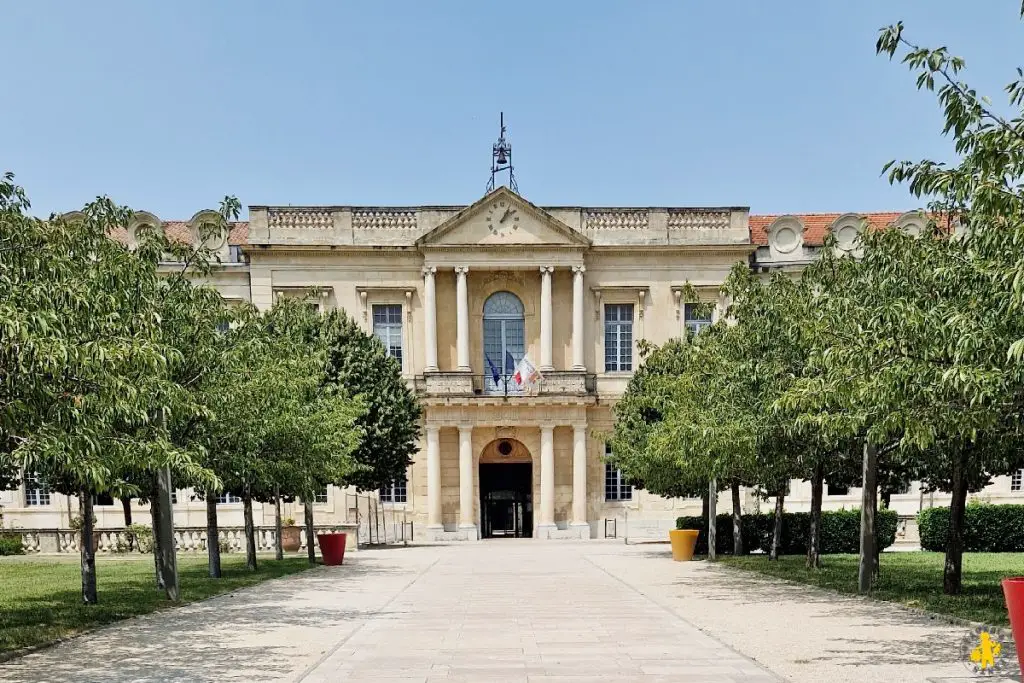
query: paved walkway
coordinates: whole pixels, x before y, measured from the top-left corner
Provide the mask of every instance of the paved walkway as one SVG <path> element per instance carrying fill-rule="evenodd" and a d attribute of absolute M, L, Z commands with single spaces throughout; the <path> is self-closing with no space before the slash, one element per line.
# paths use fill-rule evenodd
<path fill-rule="evenodd" d="M 608 542 L 503 541 L 366 551 L 346 559 L 345 567 L 323 568 L 189 606 L 124 622 L 1 666 L 0 680 L 19 681 L 372 681 L 467 682 L 614 681 L 763 682 L 787 680 L 812 682 L 949 680 L 967 674 L 956 660 L 964 628 L 944 626 L 893 607 L 799 588 L 696 563 L 671 563 L 665 546 L 629 546 Z"/>

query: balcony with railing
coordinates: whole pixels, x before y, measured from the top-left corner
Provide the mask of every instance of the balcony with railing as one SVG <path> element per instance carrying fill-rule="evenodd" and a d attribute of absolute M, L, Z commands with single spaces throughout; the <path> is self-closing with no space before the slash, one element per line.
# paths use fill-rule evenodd
<path fill-rule="evenodd" d="M 425 396 L 482 397 L 564 396 L 584 396 L 596 394 L 596 375 L 577 371 L 548 371 L 533 386 L 525 388 L 519 386 L 511 375 L 502 376 L 482 375 L 454 371 L 450 372 L 443 371 L 429 373 L 417 378 L 415 384 L 417 392 Z"/>

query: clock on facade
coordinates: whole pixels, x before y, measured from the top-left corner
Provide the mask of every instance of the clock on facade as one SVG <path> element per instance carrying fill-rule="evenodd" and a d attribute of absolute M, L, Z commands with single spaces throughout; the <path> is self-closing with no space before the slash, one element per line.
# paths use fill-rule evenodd
<path fill-rule="evenodd" d="M 518 228 L 519 215 L 516 208 L 512 206 L 505 200 L 500 200 L 493 203 L 489 208 L 485 219 L 489 230 L 492 234 L 500 236 Z"/>

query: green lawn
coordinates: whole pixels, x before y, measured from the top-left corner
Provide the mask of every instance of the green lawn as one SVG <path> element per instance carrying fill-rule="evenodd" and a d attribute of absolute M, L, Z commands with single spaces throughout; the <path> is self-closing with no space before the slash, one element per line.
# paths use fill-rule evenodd
<path fill-rule="evenodd" d="M 154 584 L 154 568 L 152 558 L 118 559 L 99 558 L 97 562 L 98 604 L 87 606 L 81 603 L 80 564 L 61 558 L 37 558 L 9 557 L 0 559 L 0 655 L 32 645 L 47 643 L 104 624 L 171 606 Z M 309 568 L 307 557 L 287 557 L 281 561 L 260 557 L 256 573 L 244 570 L 244 554 L 223 556 L 223 577 L 218 580 L 207 577 L 206 557 L 179 557 L 179 574 L 181 603 L 191 602 Z"/>
<path fill-rule="evenodd" d="M 931 552 L 893 552 L 881 554 L 880 577 L 871 595 L 875 598 L 992 625 L 1008 625 L 1008 620 L 1000 581 L 1003 577 L 1024 575 L 1024 553 L 968 553 L 964 555 L 963 574 L 963 593 L 959 596 L 947 596 L 942 593 L 944 554 Z M 783 556 L 776 562 L 769 562 L 765 556 L 756 555 L 737 558 L 727 557 L 719 559 L 722 564 L 847 593 L 857 593 L 858 556 L 854 555 L 823 555 L 823 568 L 815 572 L 805 569 L 803 556 Z"/>

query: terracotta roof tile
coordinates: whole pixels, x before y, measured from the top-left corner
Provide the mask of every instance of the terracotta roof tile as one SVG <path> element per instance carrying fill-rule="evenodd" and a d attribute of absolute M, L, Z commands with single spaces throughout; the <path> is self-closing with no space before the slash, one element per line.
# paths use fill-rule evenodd
<path fill-rule="evenodd" d="M 752 244 L 767 245 L 768 241 L 767 231 L 772 222 L 783 215 L 792 215 L 801 220 L 804 226 L 804 243 L 812 245 L 822 245 L 830 227 L 834 221 L 846 213 L 813 213 L 803 214 L 750 215 L 749 220 L 749 226 Z M 876 213 L 859 214 L 868 221 L 869 225 L 875 228 L 883 228 L 899 218 L 905 212 L 874 212 Z"/>
<path fill-rule="evenodd" d="M 187 221 L 163 221 L 165 233 L 169 240 L 173 242 L 186 243 L 190 242 L 191 238 Z M 228 245 L 247 245 L 249 223 L 245 221 L 231 222 L 231 229 L 227 241 Z M 127 242 L 128 238 L 127 230 L 123 228 L 116 228 L 110 232 L 110 237 L 116 241 Z"/>

